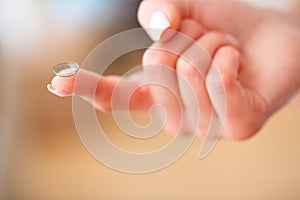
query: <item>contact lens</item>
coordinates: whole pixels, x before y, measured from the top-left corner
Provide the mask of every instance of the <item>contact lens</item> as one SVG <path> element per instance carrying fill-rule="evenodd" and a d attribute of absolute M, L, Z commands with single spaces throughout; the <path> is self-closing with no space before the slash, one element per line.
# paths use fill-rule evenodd
<path fill-rule="evenodd" d="M 61 63 L 53 67 L 53 70 L 56 75 L 60 77 L 69 77 L 75 75 L 78 71 L 80 67 L 78 63 L 74 62 L 63 62 L 65 63 Z"/>

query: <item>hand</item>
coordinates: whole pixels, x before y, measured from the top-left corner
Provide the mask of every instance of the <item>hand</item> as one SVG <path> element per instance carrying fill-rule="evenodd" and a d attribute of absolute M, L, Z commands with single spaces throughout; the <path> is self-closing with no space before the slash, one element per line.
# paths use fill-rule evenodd
<path fill-rule="evenodd" d="M 210 53 L 223 79 L 226 92 L 226 117 L 222 137 L 232 139 L 244 139 L 251 136 L 259 130 L 271 114 L 281 107 L 295 92 L 299 86 L 299 67 L 297 63 L 297 54 L 299 50 L 299 29 L 285 17 L 271 11 L 261 10 L 239 2 L 210 0 L 186 1 L 148 1 L 142 2 L 139 12 L 139 19 L 143 27 L 147 27 L 151 14 L 158 10 L 163 11 L 170 20 L 171 27 L 169 29 L 180 30 L 186 22 L 186 18 L 193 18 L 194 29 L 198 29 L 201 36 L 201 29 L 206 29 L 210 31 L 204 34 L 201 38 L 211 34 L 213 30 L 230 33 L 238 38 L 241 42 L 242 63 L 240 60 L 240 55 L 234 48 L 225 46 L 228 37 L 219 32 L 215 35 L 222 35 L 217 43 L 209 42 L 205 45 L 199 35 L 191 36 L 207 49 L 213 49 Z M 209 113 L 210 101 L 206 92 L 204 80 L 196 74 L 193 67 L 178 56 L 171 56 L 162 52 L 149 50 L 144 57 L 144 64 L 161 64 L 169 66 L 175 69 L 192 83 L 194 91 L 198 91 L 198 102 L 204 113 Z M 137 91 L 132 98 L 131 109 L 146 111 L 155 103 L 166 104 L 168 117 L 166 127 L 171 132 L 176 132 L 179 113 L 175 102 L 167 94 L 158 99 L 157 95 L 166 94 L 160 92 L 158 88 L 145 87 Z M 89 82 L 101 80 L 96 95 L 96 108 L 109 111 L 111 103 L 111 93 L 120 77 L 99 77 L 95 74 L 81 70 L 78 83 L 85 83 L 74 92 L 88 99 L 93 98 L 89 92 Z M 62 79 L 55 77 L 52 82 L 52 87 L 56 88 L 55 92 L 49 87 L 52 92 L 61 95 L 71 95 L 73 86 L 74 78 Z M 195 56 L 193 63 L 197 63 L 208 70 L 206 79 L 209 85 L 216 84 L 208 80 L 213 80 L 210 75 L 208 63 Z M 129 80 L 127 84 L 123 84 L 124 90 L 129 87 L 133 87 L 137 84 Z M 166 41 L 171 38 L 169 34 L 163 34 L 162 40 Z M 205 122 L 199 131 L 200 134 L 205 132 Z M 172 76 L 167 78 L 172 82 Z M 171 43 L 172 39 L 167 42 Z M 188 50 L 184 52 L 192 52 Z"/>
<path fill-rule="evenodd" d="M 158 11 L 163 12 L 170 24 L 169 29 L 177 31 L 183 20 L 189 18 L 193 19 L 201 24 L 209 30 L 215 30 L 231 34 L 240 40 L 241 46 L 242 61 L 236 76 L 224 81 L 226 92 L 227 102 L 226 106 L 227 113 L 226 122 L 223 133 L 223 137 L 234 139 L 243 139 L 251 136 L 259 130 L 270 116 L 290 99 L 298 89 L 300 85 L 300 66 L 299 62 L 300 50 L 300 31 L 298 26 L 290 19 L 286 16 L 269 10 L 260 9 L 238 1 L 224 0 L 223 1 L 215 0 L 147 0 L 142 2 L 138 14 L 141 25 L 146 28 L 149 28 L 152 15 Z M 170 39 L 170 34 L 163 34 L 160 40 L 165 41 Z M 153 24 L 159 28 L 159 23 Z"/>
<path fill-rule="evenodd" d="M 130 103 L 130 110 L 142 112 L 147 115 L 151 106 L 159 104 L 166 110 L 166 129 L 171 133 L 178 133 L 181 122 L 183 103 L 185 108 L 189 108 L 190 111 L 199 109 L 201 113 L 200 125 L 198 130 L 188 130 L 189 127 L 180 134 L 189 134 L 193 131 L 200 135 L 205 136 L 212 113 L 212 108 L 208 92 L 206 88 L 205 79 L 212 80 L 218 80 L 218 77 L 211 71 L 212 59 L 214 64 L 223 72 L 223 79 L 231 78 L 235 78 L 240 65 L 240 55 L 238 51 L 238 41 L 230 35 L 213 31 L 208 31 L 202 26 L 194 20 L 184 20 L 179 29 L 180 34 L 175 35 L 172 39 L 165 43 L 156 42 L 148 49 L 144 55 L 144 69 L 143 73 L 138 73 L 134 75 L 134 82 L 131 78 L 123 79 L 121 77 L 111 76 L 104 77 L 81 69 L 76 76 L 68 78 L 61 78 L 56 76 L 48 87 L 49 91 L 59 96 L 63 96 L 78 95 L 83 97 L 101 111 L 108 112 L 115 108 L 119 111 L 127 107 L 112 108 L 112 99 L 116 86 L 120 86 L 118 95 L 124 97 L 132 88 L 136 88 L 139 84 L 139 80 L 148 79 L 155 75 L 156 79 L 165 81 L 165 88 L 159 86 L 149 85 L 138 89 L 131 98 Z M 191 105 L 191 99 L 186 96 L 186 86 L 177 75 L 184 77 L 188 82 L 196 98 L 196 105 Z M 125 98 L 118 98 L 119 105 L 124 105 Z M 178 56 L 172 53 L 160 49 L 166 49 L 174 52 L 178 52 Z M 96 84 L 97 87 L 94 104 L 94 93 L 93 89 Z M 187 118 L 193 117 L 192 112 L 189 112 L 185 122 L 187 124 Z M 152 65 L 157 65 L 164 66 L 158 69 Z M 170 68 L 169 73 L 162 69 L 167 68 Z M 216 84 L 222 87 L 222 82 Z M 76 88 L 73 83 L 77 80 Z M 200 70 L 199 74 L 196 68 Z M 181 37 L 183 33 L 185 37 Z M 186 39 L 186 36 L 191 39 Z M 196 57 L 193 55 L 197 53 Z"/>

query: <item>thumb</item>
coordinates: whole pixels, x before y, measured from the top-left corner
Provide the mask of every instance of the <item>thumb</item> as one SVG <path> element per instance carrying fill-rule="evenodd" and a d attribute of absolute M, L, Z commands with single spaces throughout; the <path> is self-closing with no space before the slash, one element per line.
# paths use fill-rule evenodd
<path fill-rule="evenodd" d="M 180 28 L 181 21 L 184 17 L 185 13 L 184 5 L 182 5 L 182 1 L 174 0 L 167 1 L 157 0 L 144 0 L 140 5 L 138 13 L 138 19 L 141 25 L 146 31 L 153 41 L 166 40 L 170 39 L 174 33 L 166 34 L 166 30 L 176 30 Z"/>
<path fill-rule="evenodd" d="M 264 13 L 263 10 L 252 6 L 243 1 L 225 0 L 143 0 L 138 11 L 138 19 L 141 25 L 147 32 L 154 41 L 159 41 L 157 40 L 165 41 L 171 38 L 175 32 L 174 31 L 178 30 L 182 21 L 187 18 L 190 18 L 198 22 L 206 28 L 210 30 L 215 30 L 231 34 L 241 40 L 248 36 L 250 30 L 254 30 L 255 26 L 260 22 Z M 167 30 L 173 30 L 166 34 Z"/>

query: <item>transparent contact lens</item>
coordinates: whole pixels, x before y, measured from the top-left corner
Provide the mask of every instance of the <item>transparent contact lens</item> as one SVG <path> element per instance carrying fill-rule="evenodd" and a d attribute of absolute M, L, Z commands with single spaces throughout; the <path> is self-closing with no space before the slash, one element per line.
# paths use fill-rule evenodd
<path fill-rule="evenodd" d="M 56 75 L 60 77 L 69 77 L 75 75 L 78 71 L 80 67 L 78 63 L 74 62 L 63 62 L 65 63 L 61 63 L 53 67 L 53 70 Z"/>

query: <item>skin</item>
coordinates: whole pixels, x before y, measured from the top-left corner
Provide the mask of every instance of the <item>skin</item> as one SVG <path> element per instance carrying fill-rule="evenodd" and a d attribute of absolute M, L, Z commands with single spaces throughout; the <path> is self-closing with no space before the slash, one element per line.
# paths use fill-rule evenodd
<path fill-rule="evenodd" d="M 207 88 L 212 87 L 217 88 L 224 87 L 226 96 L 226 111 L 225 122 L 222 132 L 222 138 L 236 140 L 241 140 L 251 137 L 260 130 L 270 116 L 279 109 L 295 95 L 300 85 L 300 66 L 299 62 L 300 52 L 300 28 L 291 16 L 286 15 L 269 10 L 253 7 L 240 1 L 222 0 L 146 0 L 139 6 L 138 18 L 141 26 L 147 29 L 151 14 L 158 10 L 163 11 L 171 22 L 170 30 L 176 30 L 185 34 L 194 39 L 196 43 L 204 48 L 212 59 L 212 63 L 200 55 L 193 55 L 192 63 L 186 61 L 185 57 L 193 54 L 193 44 L 184 44 L 177 49 L 182 52 L 179 57 L 164 51 L 152 49 L 147 50 L 142 63 L 146 66 L 150 64 L 159 64 L 175 70 L 188 81 L 197 97 L 198 108 L 205 117 L 201 118 L 197 132 L 201 136 L 205 135 L 210 117 L 218 114 L 218 105 L 213 104 L 213 99 L 209 94 Z M 111 111 L 111 100 L 113 89 L 121 77 L 100 77 L 94 73 L 81 70 L 76 76 L 69 78 L 54 77 L 49 88 L 51 92 L 59 96 L 79 95 L 92 102 L 94 106 L 102 111 Z M 165 107 L 167 115 L 166 128 L 171 133 L 177 133 L 181 117 L 180 105 L 174 96 L 160 88 L 153 86 L 149 86 L 138 89 L 132 97 L 130 107 L 133 110 L 146 113 L 151 106 L 158 103 Z M 160 77 L 169 81 L 171 87 L 180 93 L 184 92 L 182 85 L 176 78 L 176 73 Z M 155 47 L 170 46 L 177 38 L 167 31 L 163 34 L 162 41 L 154 44 Z M 94 103 L 89 87 L 93 82 L 98 84 Z M 212 69 L 213 62 L 222 78 L 222 83 L 215 82 L 216 76 Z M 128 80 L 122 86 L 124 90 L 137 85 L 136 81 Z M 153 74 L 151 67 L 145 67 L 144 74 Z M 201 75 L 197 72 L 197 66 L 201 66 L 204 71 Z M 78 78 L 78 86 L 74 88 L 74 79 Z M 188 105 L 189 101 L 183 98 L 181 103 Z M 144 75 L 136 74 L 138 78 L 142 79 Z"/>

